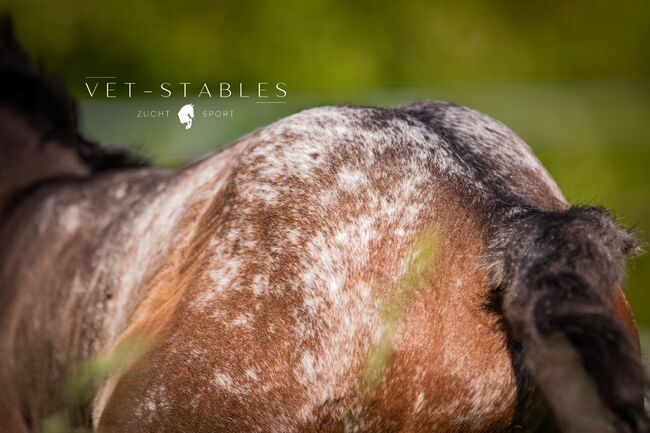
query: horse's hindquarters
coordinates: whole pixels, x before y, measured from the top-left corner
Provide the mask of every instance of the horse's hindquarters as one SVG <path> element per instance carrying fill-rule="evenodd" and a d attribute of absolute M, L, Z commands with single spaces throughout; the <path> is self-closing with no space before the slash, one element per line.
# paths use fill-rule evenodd
<path fill-rule="evenodd" d="M 233 321 L 203 318 L 200 327 L 192 326 L 195 317 L 187 315 L 184 321 L 175 323 L 173 331 L 136 365 L 119 377 L 100 418 L 99 431 L 145 431 L 202 432 L 255 431 L 338 432 L 353 428 L 359 432 L 436 431 L 461 432 L 501 431 L 508 427 L 514 415 L 516 395 L 514 378 L 504 338 L 496 329 L 496 317 L 485 311 L 480 303 L 453 297 L 460 291 L 473 292 L 478 281 L 470 278 L 444 296 L 436 295 L 437 286 L 417 293 L 407 309 L 394 337 L 395 344 L 385 358 L 385 367 L 376 387 L 368 387 L 367 376 L 375 352 L 367 333 L 346 336 L 332 332 L 327 339 L 333 346 L 299 344 L 286 319 L 289 315 L 258 317 L 235 316 Z M 368 347 L 364 352 L 354 348 Z"/>

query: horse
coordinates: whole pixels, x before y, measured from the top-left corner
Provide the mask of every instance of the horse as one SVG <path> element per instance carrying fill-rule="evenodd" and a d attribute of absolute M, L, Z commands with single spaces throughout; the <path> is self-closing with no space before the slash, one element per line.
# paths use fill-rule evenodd
<path fill-rule="evenodd" d="M 63 87 L 31 62 L 4 19 L 0 33 L 0 432 L 38 432 L 50 414 L 63 412 L 73 427 L 91 426 L 96 432 L 646 432 L 649 424 L 644 408 L 646 380 L 635 322 L 622 289 L 626 258 L 639 249 L 635 237 L 600 206 L 571 206 L 526 143 L 503 124 L 475 110 L 444 102 L 421 102 L 395 108 L 343 106 L 312 108 L 282 119 L 178 170 L 157 169 L 126 148 L 102 145 L 80 134 L 76 104 Z M 80 361 L 117 350 L 138 343 L 143 349 L 101 381 L 90 402 L 71 406 L 61 395 L 61 384 Z"/>
<path fill-rule="evenodd" d="M 192 125 L 192 120 L 194 117 L 194 108 L 193 104 L 187 104 L 182 107 L 177 114 L 179 119 L 180 123 L 185 125 L 186 129 L 190 129 Z"/>

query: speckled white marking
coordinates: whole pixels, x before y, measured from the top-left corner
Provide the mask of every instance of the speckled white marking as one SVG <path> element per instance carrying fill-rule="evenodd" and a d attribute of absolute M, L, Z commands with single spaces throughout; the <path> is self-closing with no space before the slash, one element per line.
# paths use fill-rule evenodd
<path fill-rule="evenodd" d="M 233 386 L 234 382 L 232 378 L 229 374 L 221 372 L 222 371 L 217 371 L 214 376 L 213 382 L 215 386 L 219 387 L 226 391 L 231 392 L 233 391 Z"/>
<path fill-rule="evenodd" d="M 413 408 L 414 412 L 417 413 L 421 411 L 424 405 L 425 401 L 425 397 L 423 392 L 419 392 L 414 403 Z"/>
<path fill-rule="evenodd" d="M 338 176 L 338 183 L 339 187 L 343 189 L 352 191 L 357 188 L 362 186 L 367 181 L 367 177 L 362 171 L 345 166 L 339 171 Z"/>

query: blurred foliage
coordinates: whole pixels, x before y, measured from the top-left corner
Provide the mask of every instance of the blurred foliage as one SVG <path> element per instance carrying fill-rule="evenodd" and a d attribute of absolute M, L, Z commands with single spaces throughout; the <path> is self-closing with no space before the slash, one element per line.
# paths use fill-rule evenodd
<path fill-rule="evenodd" d="M 386 376 L 394 350 L 394 338 L 408 306 L 414 295 L 421 288 L 427 274 L 434 269 L 438 239 L 433 228 L 420 232 L 405 256 L 408 265 L 394 288 L 384 288 L 378 287 L 374 288 L 375 296 L 380 297 L 387 295 L 381 312 L 382 332 L 377 342 L 373 345 L 362 368 L 361 383 L 363 390 L 370 394 L 375 392 Z"/>
<path fill-rule="evenodd" d="M 134 337 L 107 353 L 99 353 L 79 363 L 70 373 L 68 378 L 65 383 L 63 391 L 63 396 L 66 402 L 70 404 L 82 404 L 90 402 L 96 393 L 96 388 L 112 374 L 119 370 L 137 362 L 147 351 L 151 347 L 151 342 L 143 337 Z"/>
<path fill-rule="evenodd" d="M 176 81 L 225 81 L 234 82 L 285 81 L 290 90 L 348 88 L 356 89 L 395 86 L 494 83 L 528 81 L 638 78 L 650 76 L 650 66 L 647 45 L 650 40 L 650 2 L 643 0 L 567 0 L 525 1 L 491 0 L 414 0 L 407 2 L 388 0 L 360 1 L 305 0 L 269 1 L 233 0 L 224 1 L 116 0 L 108 2 L 81 0 L 0 0 L 0 9 L 13 12 L 18 33 L 28 48 L 80 93 L 79 79 L 87 75 L 110 74 L 142 82 Z"/>
<path fill-rule="evenodd" d="M 149 349 L 152 343 L 150 339 L 140 336 L 135 336 L 110 351 L 96 354 L 76 365 L 69 373 L 63 385 L 62 396 L 66 408 L 70 407 L 87 406 L 91 403 L 97 392 L 98 388 L 110 375 L 115 374 L 138 361 Z M 91 433 L 91 428 L 73 428 L 65 409 L 54 413 L 44 419 L 40 428 L 40 433 Z"/>

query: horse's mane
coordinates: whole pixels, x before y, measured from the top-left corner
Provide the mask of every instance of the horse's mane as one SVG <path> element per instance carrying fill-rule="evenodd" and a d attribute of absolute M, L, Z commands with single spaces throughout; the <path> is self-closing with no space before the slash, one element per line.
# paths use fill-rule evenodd
<path fill-rule="evenodd" d="M 17 41 L 13 29 L 12 21 L 8 13 L 0 16 L 0 105 L 21 116 L 39 135 L 43 143 L 55 138 L 63 145 L 73 147 L 77 152 L 81 160 L 94 171 L 117 168 L 139 167 L 147 164 L 147 160 L 142 154 L 120 146 L 105 146 L 84 137 L 79 130 L 79 117 L 77 104 L 61 83 L 47 74 L 41 64 L 34 64 Z"/>

